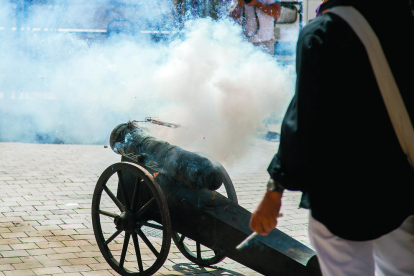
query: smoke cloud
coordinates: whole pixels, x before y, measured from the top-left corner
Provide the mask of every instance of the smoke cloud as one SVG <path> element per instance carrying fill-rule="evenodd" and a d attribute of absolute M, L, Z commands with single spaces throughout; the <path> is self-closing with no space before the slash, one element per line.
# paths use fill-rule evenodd
<path fill-rule="evenodd" d="M 141 121 L 146 117 L 155 117 L 160 120 L 182 125 L 175 129 L 141 123 L 137 123 L 148 128 L 156 137 L 189 149 L 200 149 L 222 161 L 230 162 L 244 154 L 251 138 L 264 129 L 263 121 L 270 117 L 277 119 L 282 116 L 293 93 L 295 76 L 293 66 L 284 66 L 277 60 L 251 44 L 243 37 L 240 26 L 226 18 L 215 21 L 209 18 L 202 18 L 186 21 L 184 29 L 166 41 L 158 41 L 149 35 L 140 33 L 112 35 L 104 39 L 91 38 L 63 32 L 27 31 L 20 32 L 9 30 L 16 24 L 11 18 L 16 7 L 2 2 L 0 8 L 0 48 L 0 141 L 81 143 L 86 144 L 107 144 L 110 132 L 118 124 L 133 120 Z M 102 19 L 108 13 L 87 7 L 95 12 L 87 16 L 76 8 L 70 21 L 67 9 L 66 18 L 60 18 L 59 24 L 72 28 L 105 28 Z M 157 19 L 168 23 L 169 30 L 178 31 L 173 19 L 164 7 L 157 10 L 158 14 L 141 12 L 139 21 L 148 29 L 152 28 L 150 23 Z M 41 16 L 33 10 L 28 21 L 34 27 L 45 28 L 51 25 L 51 20 L 57 18 L 56 9 L 49 9 L 50 16 Z M 119 20 L 114 23 L 126 23 Z"/>

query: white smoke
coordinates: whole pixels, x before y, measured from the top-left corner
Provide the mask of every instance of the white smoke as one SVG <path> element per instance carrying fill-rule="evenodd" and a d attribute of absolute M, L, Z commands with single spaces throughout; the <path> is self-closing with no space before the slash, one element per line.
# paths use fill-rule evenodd
<path fill-rule="evenodd" d="M 194 142 L 198 145 L 208 147 L 208 152 L 221 160 L 231 158 L 236 158 L 243 154 L 248 141 L 263 126 L 262 121 L 275 113 L 281 117 L 293 92 L 293 77 L 292 68 L 282 68 L 275 59 L 267 54 L 262 52 L 245 40 L 240 34 L 240 28 L 229 21 L 214 22 L 208 19 L 203 19 L 195 22 L 191 22 L 186 39 L 171 46 L 169 50 L 170 54 L 166 61 L 156 72 L 155 86 L 157 90 L 156 94 L 172 101 L 167 109 L 157 114 L 162 118 L 185 126 L 189 129 L 175 129 L 167 139 L 177 144 L 183 144 L 183 141 Z"/>
<path fill-rule="evenodd" d="M 89 43 L 84 39 L 67 34 L 28 36 L 17 38 L 12 34 L 1 33 L 0 97 L 1 113 L 0 123 L 8 128 L 1 127 L 0 140 L 31 141 L 31 132 L 33 128 L 42 133 L 50 133 L 67 143 L 106 143 L 112 129 L 118 124 L 133 120 L 142 120 L 146 117 L 156 117 L 163 121 L 179 124 L 184 127 L 175 129 L 150 126 L 154 136 L 186 148 L 198 148 L 222 161 L 230 161 L 244 154 L 249 141 L 263 126 L 262 122 L 270 116 L 277 117 L 282 116 L 293 93 L 294 81 L 294 71 L 292 67 L 281 66 L 278 60 L 255 47 L 243 38 L 240 26 L 227 19 L 216 21 L 206 18 L 187 22 L 182 36 L 168 43 L 158 43 L 143 36 L 126 37 L 118 36 L 100 43 Z M 25 117 L 24 124 L 13 124 L 14 119 Z M 49 96 L 49 100 L 35 100 L 38 94 Z"/>

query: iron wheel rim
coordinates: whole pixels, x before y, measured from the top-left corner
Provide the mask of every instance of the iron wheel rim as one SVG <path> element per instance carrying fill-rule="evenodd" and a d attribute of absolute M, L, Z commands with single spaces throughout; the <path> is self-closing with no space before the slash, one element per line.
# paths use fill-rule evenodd
<path fill-rule="evenodd" d="M 127 162 L 119 162 L 108 167 L 101 175 L 95 187 L 92 203 L 92 221 L 95 237 L 100 250 L 107 263 L 118 273 L 122 275 L 137 275 L 141 276 L 152 275 L 161 268 L 168 256 L 171 242 L 171 222 L 167 202 L 160 187 L 149 172 L 139 165 Z M 108 180 L 115 174 L 118 173 L 118 180 L 122 171 L 128 171 L 135 175 L 137 180 L 141 178 L 148 187 L 153 195 L 148 206 L 152 206 L 154 202 L 157 204 L 161 218 L 162 232 L 162 237 L 161 250 L 156 254 L 156 260 L 149 268 L 145 269 L 143 267 L 142 255 L 139 248 L 138 236 L 150 247 L 147 242 L 151 243 L 148 239 L 144 240 L 145 236 L 140 229 L 144 225 L 138 224 L 132 233 L 129 227 L 118 229 L 110 238 L 105 239 L 102 229 L 100 216 L 103 215 L 112 217 L 118 215 L 101 209 L 100 208 L 102 193 L 106 192 L 113 201 L 122 212 L 122 207 L 118 206 L 120 202 L 123 206 L 124 210 L 119 217 L 128 210 L 133 211 L 134 197 L 139 191 L 134 189 L 132 202 L 127 202 L 123 203 L 118 199 L 119 202 L 115 202 L 114 194 L 109 195 L 107 191 L 109 189 L 106 185 Z M 126 251 L 131 237 L 133 241 L 139 271 L 135 272 L 124 267 Z M 116 237 L 124 231 L 124 241 L 120 261 L 116 260 L 108 246 L 113 241 L 109 240 L 114 236 Z M 135 214 L 143 209 L 137 210 Z M 142 212 L 144 213 L 149 207 Z"/>

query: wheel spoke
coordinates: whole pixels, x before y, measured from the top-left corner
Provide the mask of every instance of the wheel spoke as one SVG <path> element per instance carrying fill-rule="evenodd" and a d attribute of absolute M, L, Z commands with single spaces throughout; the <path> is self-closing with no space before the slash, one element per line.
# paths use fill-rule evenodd
<path fill-rule="evenodd" d="M 139 244 L 137 236 L 138 235 L 134 232 L 132 235 L 133 240 L 135 249 L 136 257 L 137 255 L 137 260 L 140 272 L 144 271 L 143 270 L 143 265 L 141 256 L 140 251 Z"/>
<path fill-rule="evenodd" d="M 135 211 L 136 203 L 137 205 L 138 196 L 139 186 L 141 181 L 143 181 L 138 175 L 136 178 L 135 185 L 134 189 L 132 202 L 131 205 L 131 210 L 134 211 Z"/>
<path fill-rule="evenodd" d="M 160 230 L 163 230 L 163 226 L 162 225 L 158 225 L 151 223 L 146 222 L 142 222 L 141 224 L 140 222 L 140 225 L 149 227 Z"/>
<path fill-rule="evenodd" d="M 201 259 L 201 246 L 199 242 L 196 242 L 197 256 L 198 259 Z"/>
<path fill-rule="evenodd" d="M 105 245 L 107 245 L 114 239 L 123 231 L 121 230 L 119 230 L 115 232 L 109 239 L 104 242 Z"/>
<path fill-rule="evenodd" d="M 155 201 L 155 197 L 151 198 L 137 213 L 138 216 L 142 215 Z"/>
<path fill-rule="evenodd" d="M 99 212 L 100 214 L 114 218 L 118 217 L 118 215 L 107 211 L 101 210 L 99 210 Z"/>
<path fill-rule="evenodd" d="M 156 250 L 152 244 L 145 235 L 140 229 L 137 229 L 137 232 L 138 234 L 148 247 L 154 254 L 157 258 L 159 256 L 159 252 Z"/>
<path fill-rule="evenodd" d="M 109 189 L 106 185 L 103 188 L 108 195 L 117 206 L 120 210 L 122 212 L 126 211 L 125 210 L 125 209 L 123 205 L 119 200 Z"/>
<path fill-rule="evenodd" d="M 128 193 L 127 193 L 125 185 L 123 179 L 121 171 L 117 171 L 119 181 L 118 184 L 120 187 L 122 195 L 124 202 L 124 206 L 128 207 L 131 206 L 129 200 Z"/>
<path fill-rule="evenodd" d="M 119 266 L 121 268 L 123 268 L 124 263 L 128 246 L 130 238 L 130 235 L 132 234 L 126 233 L 125 234 L 125 235 L 123 247 L 120 259 Z"/>

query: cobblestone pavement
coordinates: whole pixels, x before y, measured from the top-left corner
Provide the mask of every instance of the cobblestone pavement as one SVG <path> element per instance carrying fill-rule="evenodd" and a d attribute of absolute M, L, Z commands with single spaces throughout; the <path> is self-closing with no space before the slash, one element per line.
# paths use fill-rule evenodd
<path fill-rule="evenodd" d="M 56 145 L 40 144 L 0 143 L 0 275 L 66 275 L 70 276 L 117 275 L 104 260 L 96 244 L 91 221 L 91 204 L 93 191 L 98 177 L 111 164 L 120 161 L 120 156 L 113 153 L 111 149 L 95 145 Z M 238 165 L 228 169 L 239 198 L 239 204 L 251 212 L 262 197 L 268 176 L 265 170 L 271 158 L 277 149 L 277 144 L 256 139 L 250 146 L 252 153 L 245 156 Z M 205 268 L 197 266 L 186 259 L 173 243 L 165 265 L 154 275 L 261 275 L 229 259 L 225 259 L 213 267 Z M 284 217 L 280 219 L 278 228 L 309 246 L 307 235 L 307 211 L 297 207 L 300 197 L 299 192 L 285 192 L 282 209 Z M 144 261 L 153 259 L 151 251 L 144 251 Z M 156 241 L 157 237 L 150 237 Z"/>

